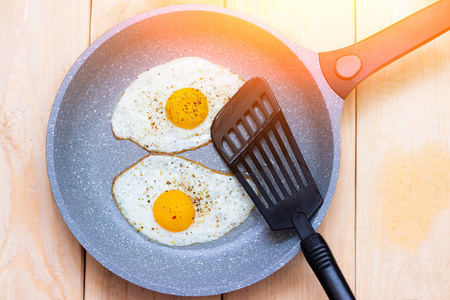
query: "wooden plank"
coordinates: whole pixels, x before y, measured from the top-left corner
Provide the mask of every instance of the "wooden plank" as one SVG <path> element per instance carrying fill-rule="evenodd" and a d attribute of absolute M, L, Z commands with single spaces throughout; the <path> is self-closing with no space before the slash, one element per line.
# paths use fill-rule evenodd
<path fill-rule="evenodd" d="M 252 15 L 262 20 L 294 41 L 305 47 L 318 52 L 331 50 L 346 46 L 354 43 L 355 32 L 354 15 L 354 1 L 277 1 L 273 0 L 255 1 L 227 0 L 227 7 Z M 354 254 L 355 196 L 355 99 L 353 93 L 345 100 L 341 124 L 341 167 L 335 195 L 325 218 L 319 229 L 320 233 L 324 236 L 331 248 L 345 276 L 354 290 L 355 252 Z M 318 281 L 309 267 L 303 255 L 299 254 L 292 261 L 275 273 L 264 280 L 244 289 L 224 295 L 224 299 L 228 300 L 241 299 L 327 299 Z"/>
<path fill-rule="evenodd" d="M 83 299 L 83 253 L 82 249 L 65 224 L 54 202 L 48 180 L 45 157 L 47 123 L 56 92 L 66 72 L 88 44 L 90 1 L 0 1 L 0 44 L 2 48 L 0 59 L 0 222 L 0 299 Z"/>
<path fill-rule="evenodd" d="M 450 35 L 446 33 L 432 42 L 411 53 L 374 75 L 357 88 L 357 230 L 357 294 L 362 299 L 448 299 L 450 292 L 450 195 L 449 191 L 450 183 L 450 106 Z M 429 0 L 384 1 L 360 1 L 357 5 L 357 36 L 360 40 L 434 2 Z"/>
<path fill-rule="evenodd" d="M 323 4 L 288 2 L 278 5 L 276 1 L 227 1 L 227 6 L 260 18 L 289 37 L 307 47 L 317 51 L 331 50 L 354 42 L 354 10 L 352 0 L 337 4 L 330 0 Z M 354 174 L 354 121 L 354 96 L 350 94 L 345 104 L 341 129 L 342 141 L 341 171 L 335 197 L 325 220 L 320 229 L 334 251 L 349 282 L 353 285 L 354 279 Z M 282 299 L 297 299 L 301 297 L 309 297 L 317 299 L 327 297 L 300 254 L 290 263 L 281 270 L 262 282 L 237 292 L 224 295 L 227 299 L 264 297 L 270 295 Z M 102 267 L 87 254 L 86 267 L 86 299 L 130 299 L 164 297 L 164 295 L 144 290 L 124 281 Z M 131 16 L 151 8 L 178 3 L 174 1 L 155 1 L 149 6 L 135 2 L 93 0 L 91 38 L 94 39 L 114 25 Z M 219 4 L 209 1 L 204 1 L 208 4 Z M 124 287 L 118 291 L 114 286 Z"/>
<path fill-rule="evenodd" d="M 142 288 L 126 281 L 106 269 L 96 261 L 87 252 L 86 257 L 86 262 L 85 299 L 124 299 L 128 300 L 135 299 L 153 299 L 160 300 L 177 299 L 178 297 L 155 292 Z M 135 0 L 131 1 L 123 0 L 92 0 L 91 37 L 91 43 L 102 34 L 115 25 L 133 16 L 148 10 L 170 5 L 193 3 L 199 3 L 223 6 L 223 1 L 216 0 L 190 1 L 161 0 L 153 1 L 141 1 Z M 221 295 L 208 297 L 195 297 L 195 299 L 204 300 L 220 299 Z"/>

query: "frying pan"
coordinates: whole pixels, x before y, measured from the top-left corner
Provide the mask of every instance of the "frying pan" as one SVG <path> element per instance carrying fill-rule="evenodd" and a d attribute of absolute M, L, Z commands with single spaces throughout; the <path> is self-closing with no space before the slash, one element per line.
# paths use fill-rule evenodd
<path fill-rule="evenodd" d="M 152 290 L 170 294 L 195 296 L 225 293 L 250 285 L 268 276 L 283 266 L 300 251 L 299 240 L 294 231 L 272 232 L 256 209 L 242 225 L 216 241 L 184 247 L 167 247 L 148 240 L 132 228 L 119 212 L 111 193 L 113 178 L 148 153 L 132 142 L 115 139 L 111 131 L 110 118 L 119 97 L 138 74 L 156 65 L 184 56 L 199 56 L 225 67 L 247 79 L 258 76 L 267 80 L 280 104 L 324 200 L 323 204 L 312 219 L 313 228 L 317 229 L 331 202 L 338 176 L 340 150 L 339 129 L 343 99 L 359 81 L 386 64 L 449 29 L 450 1 L 444 1 L 381 33 L 349 48 L 318 54 L 299 46 L 258 20 L 232 10 L 219 7 L 200 5 L 185 5 L 166 7 L 150 11 L 127 20 L 111 29 L 92 44 L 72 66 L 59 89 L 50 115 L 47 137 L 47 161 L 49 178 L 56 203 L 67 225 L 84 248 L 97 260 L 114 273 L 133 283 Z M 228 170 L 210 143 L 194 151 L 187 151 L 180 155 L 221 171 Z M 391 47 L 389 51 L 382 42 L 387 40 Z M 404 43 L 398 42 L 399 29 Z"/>

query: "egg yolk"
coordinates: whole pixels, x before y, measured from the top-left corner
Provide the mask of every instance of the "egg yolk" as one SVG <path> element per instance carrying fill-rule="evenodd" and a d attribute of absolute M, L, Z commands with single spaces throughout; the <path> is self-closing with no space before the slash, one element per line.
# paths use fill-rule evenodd
<path fill-rule="evenodd" d="M 153 215 L 156 222 L 164 229 L 171 232 L 178 232 L 186 230 L 193 222 L 195 213 L 193 204 L 190 198 L 183 192 L 179 190 L 170 190 L 161 194 L 156 200 L 153 206 Z"/>
<path fill-rule="evenodd" d="M 207 117 L 209 109 L 208 102 L 204 94 L 200 90 L 192 88 L 182 88 L 172 93 L 166 103 L 166 114 L 168 118 L 175 126 L 187 129 L 192 129 L 200 125 Z"/>

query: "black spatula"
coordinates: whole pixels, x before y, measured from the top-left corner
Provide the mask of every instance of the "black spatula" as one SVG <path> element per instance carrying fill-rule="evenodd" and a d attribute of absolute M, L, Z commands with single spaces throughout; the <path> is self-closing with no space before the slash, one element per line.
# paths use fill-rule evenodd
<path fill-rule="evenodd" d="M 253 201 L 272 229 L 277 230 L 295 227 L 301 239 L 301 247 L 306 258 L 330 299 L 355 299 L 327 244 L 320 234 L 316 233 L 311 225 L 309 220 L 323 202 L 322 198 L 279 106 L 267 83 L 262 78 L 253 78 L 246 83 L 232 98 L 217 115 L 211 127 L 211 134 L 213 144 Z M 259 190 L 255 192 L 243 175 L 249 175 Z"/>

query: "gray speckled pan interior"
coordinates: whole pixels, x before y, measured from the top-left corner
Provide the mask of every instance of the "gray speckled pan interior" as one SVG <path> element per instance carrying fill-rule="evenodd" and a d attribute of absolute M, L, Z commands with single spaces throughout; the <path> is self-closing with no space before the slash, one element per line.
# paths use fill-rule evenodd
<path fill-rule="evenodd" d="M 184 247 L 167 247 L 148 240 L 129 225 L 117 208 L 111 192 L 112 181 L 119 173 L 143 157 L 148 153 L 131 141 L 114 139 L 109 119 L 120 96 L 138 74 L 156 65 L 184 56 L 198 56 L 223 66 L 247 79 L 257 76 L 265 78 L 273 89 L 322 194 L 324 203 L 312 220 L 316 229 L 324 217 L 335 189 L 339 165 L 339 126 L 343 101 L 329 88 L 320 72 L 317 54 L 295 44 L 259 21 L 237 12 L 219 7 L 199 5 L 182 5 L 162 8 L 144 13 L 119 24 L 94 42 L 75 63 L 64 80 L 56 97 L 49 121 L 47 141 L 47 159 L 49 176 L 55 200 L 64 219 L 72 232 L 86 250 L 102 264 L 116 274 L 142 287 L 169 294 L 197 296 L 225 293 L 253 284 L 278 270 L 299 252 L 299 239 L 293 230 L 272 232 L 257 210 L 238 228 L 216 241 Z M 226 167 L 211 144 L 205 147 L 180 154 L 216 170 L 227 171 Z"/>

